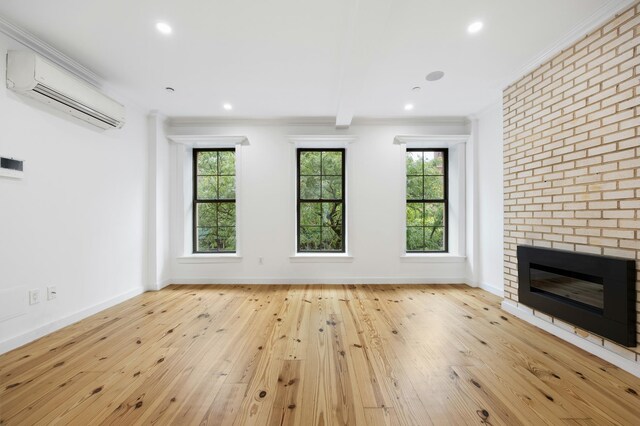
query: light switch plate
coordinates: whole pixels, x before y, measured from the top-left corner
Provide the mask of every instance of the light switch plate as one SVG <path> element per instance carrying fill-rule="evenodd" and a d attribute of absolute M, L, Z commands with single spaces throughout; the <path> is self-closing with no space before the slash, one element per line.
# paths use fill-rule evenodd
<path fill-rule="evenodd" d="M 40 303 L 40 290 L 38 289 L 34 289 L 29 291 L 29 304 L 32 305 Z"/>
<path fill-rule="evenodd" d="M 57 296 L 57 290 L 56 286 L 48 286 L 47 289 L 47 300 L 52 300 L 56 298 Z"/>

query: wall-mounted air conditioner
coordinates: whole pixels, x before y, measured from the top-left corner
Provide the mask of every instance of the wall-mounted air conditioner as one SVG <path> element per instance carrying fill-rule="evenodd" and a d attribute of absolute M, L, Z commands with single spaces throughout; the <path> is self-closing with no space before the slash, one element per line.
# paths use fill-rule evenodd
<path fill-rule="evenodd" d="M 7 87 L 17 92 L 46 103 L 73 116 L 103 129 L 121 128 L 125 122 L 125 110 L 124 106 L 103 94 L 94 87 L 63 69 L 31 51 L 9 51 L 7 55 Z"/>

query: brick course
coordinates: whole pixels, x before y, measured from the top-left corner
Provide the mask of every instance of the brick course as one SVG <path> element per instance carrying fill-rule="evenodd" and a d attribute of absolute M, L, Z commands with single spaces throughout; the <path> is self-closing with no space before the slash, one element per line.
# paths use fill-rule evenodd
<path fill-rule="evenodd" d="M 640 1 L 504 90 L 503 96 L 504 120 L 504 246 L 505 298 L 517 303 L 518 293 L 516 247 L 525 244 L 635 259 L 640 268 Z M 628 349 L 538 312 L 533 313 L 538 316 L 621 355 L 640 364 L 640 347 Z M 638 303 L 640 307 L 640 272 L 637 278 Z M 640 343 L 640 314 L 637 337 Z"/>

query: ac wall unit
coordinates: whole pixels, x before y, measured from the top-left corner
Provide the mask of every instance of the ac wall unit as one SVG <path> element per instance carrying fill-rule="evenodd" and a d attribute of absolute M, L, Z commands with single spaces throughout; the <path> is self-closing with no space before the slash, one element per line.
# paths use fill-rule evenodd
<path fill-rule="evenodd" d="M 58 66 L 53 64 L 34 52 L 28 51 L 9 51 L 7 55 L 7 87 L 19 93 L 46 103 L 73 116 L 103 129 L 121 128 L 125 122 L 125 110 L 124 106 L 103 94 L 91 85 Z"/>

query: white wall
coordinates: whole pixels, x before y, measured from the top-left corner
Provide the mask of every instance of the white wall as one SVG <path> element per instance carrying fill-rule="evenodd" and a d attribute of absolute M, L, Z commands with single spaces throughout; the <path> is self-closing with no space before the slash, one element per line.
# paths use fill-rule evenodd
<path fill-rule="evenodd" d="M 99 308 L 142 291 L 146 272 L 146 206 L 147 163 L 146 124 L 143 111 L 128 104 L 126 125 L 123 130 L 102 133 L 65 115 L 53 113 L 37 102 L 27 101 L 5 88 L 5 55 L 8 48 L 24 48 L 0 33 L 0 155 L 26 160 L 24 180 L 0 179 L 0 301 L 0 353 L 77 319 Z M 40 288 L 42 301 L 38 305 L 27 306 L 27 290 Z M 46 288 L 49 284 L 57 287 L 57 300 L 46 301 Z"/>
<path fill-rule="evenodd" d="M 478 200 L 477 207 L 477 229 L 478 240 L 476 281 L 480 286 L 501 295 L 504 287 L 503 278 L 503 150 L 502 127 L 502 102 L 498 101 L 481 112 L 477 117 L 477 157 L 476 166 L 478 170 L 476 175 Z"/>
<path fill-rule="evenodd" d="M 148 264 L 147 289 L 152 290 L 157 290 L 167 285 L 170 278 L 170 220 L 169 215 L 171 210 L 170 201 L 170 146 L 166 138 L 165 117 L 154 111 L 148 118 L 148 144 L 149 149 L 148 156 L 149 189 L 148 198 L 149 203 L 148 216 Z"/>
<path fill-rule="evenodd" d="M 181 236 L 181 217 L 184 213 L 179 195 L 182 180 L 177 165 L 179 152 L 183 147 L 172 143 L 172 169 L 171 266 L 172 282 L 185 283 L 321 282 L 404 282 L 409 283 L 448 282 L 466 282 L 467 278 L 465 264 L 441 262 L 419 263 L 402 261 L 400 255 L 403 245 L 402 219 L 405 213 L 402 192 L 405 169 L 402 148 L 393 143 L 395 135 L 468 134 L 468 124 L 459 123 L 444 125 L 354 125 L 347 131 L 338 131 L 332 126 L 234 125 L 206 126 L 168 129 L 171 133 L 194 134 L 246 135 L 250 144 L 242 147 L 240 190 L 243 206 L 240 215 L 242 258 L 238 263 L 184 263 L 178 259 L 184 252 Z M 348 216 L 350 253 L 354 259 L 349 263 L 293 263 L 290 258 L 294 251 L 295 231 L 293 217 L 295 209 L 293 148 L 288 135 L 311 135 L 344 134 L 356 135 L 357 140 L 349 145 L 347 154 L 351 162 L 349 189 Z"/>

